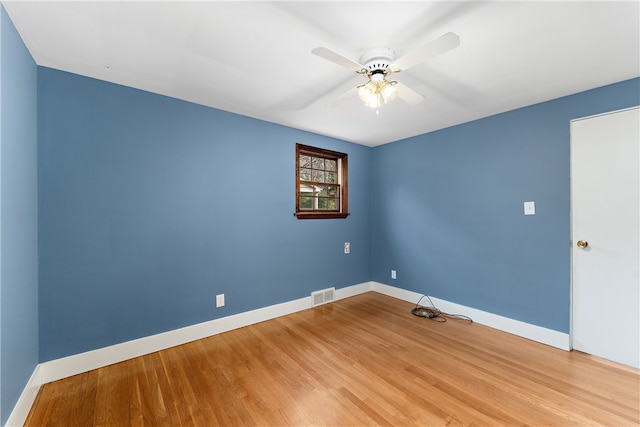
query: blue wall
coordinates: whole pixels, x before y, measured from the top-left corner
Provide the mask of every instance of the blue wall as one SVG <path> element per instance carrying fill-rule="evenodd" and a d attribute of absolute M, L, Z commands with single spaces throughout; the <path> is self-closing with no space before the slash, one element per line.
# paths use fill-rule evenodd
<path fill-rule="evenodd" d="M 640 104 L 640 78 L 622 82 L 374 148 L 372 159 L 372 279 L 378 281 L 562 332 L 568 333 L 570 321 L 570 193 L 569 122 L 573 119 Z M 536 216 L 523 216 L 524 201 L 536 201 Z M 397 269 L 397 280 L 390 279 L 390 269 Z"/>
<path fill-rule="evenodd" d="M 0 5 L 0 396 L 0 424 L 5 424 L 17 400 L 38 362 L 38 293 L 37 217 L 37 68 L 4 9 Z"/>
<path fill-rule="evenodd" d="M 431 295 L 562 332 L 569 332 L 569 120 L 638 104 L 639 80 L 635 79 L 371 149 L 141 91 L 41 67 L 39 71 L 39 128 L 40 361 L 48 360 L 308 295 L 311 291 L 330 286 L 342 287 L 372 280 Z M 301 221 L 294 219 L 294 145 L 298 142 L 349 153 L 351 216 L 345 220 Z M 523 201 L 535 200 L 537 215 L 523 216 Z M 217 293 L 226 293 L 227 307 L 215 310 L 213 302 Z M 352 255 L 341 254 L 344 241 L 352 242 Z M 398 280 L 390 280 L 390 269 L 398 270 Z"/>
<path fill-rule="evenodd" d="M 38 74 L 40 307 L 40 361 L 45 361 L 265 306 L 308 296 L 312 291 L 332 286 L 343 287 L 370 280 L 369 148 L 121 86 L 41 67 Z M 295 144 L 299 142 L 349 154 L 349 218 L 338 220 L 297 220 L 295 216 Z M 226 307 L 215 309 L 215 294 L 225 293 Z M 343 255 L 343 243 L 351 241 L 352 254 Z"/>

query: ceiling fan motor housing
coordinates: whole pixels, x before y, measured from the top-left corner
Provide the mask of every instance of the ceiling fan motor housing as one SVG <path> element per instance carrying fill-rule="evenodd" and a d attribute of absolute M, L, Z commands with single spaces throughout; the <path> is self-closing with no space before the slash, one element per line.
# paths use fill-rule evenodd
<path fill-rule="evenodd" d="M 387 69 L 395 58 L 395 52 L 388 48 L 378 47 L 380 48 L 373 48 L 366 51 L 360 58 L 360 62 L 365 68 L 369 77 L 378 74 L 385 74 Z"/>

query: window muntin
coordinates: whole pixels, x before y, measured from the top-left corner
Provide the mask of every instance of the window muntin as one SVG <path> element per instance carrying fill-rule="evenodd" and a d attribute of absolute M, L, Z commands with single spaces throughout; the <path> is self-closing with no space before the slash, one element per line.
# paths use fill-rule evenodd
<path fill-rule="evenodd" d="M 347 203 L 347 154 L 304 145 L 296 143 L 296 215 L 299 219 L 322 218 L 344 218 L 348 216 Z"/>

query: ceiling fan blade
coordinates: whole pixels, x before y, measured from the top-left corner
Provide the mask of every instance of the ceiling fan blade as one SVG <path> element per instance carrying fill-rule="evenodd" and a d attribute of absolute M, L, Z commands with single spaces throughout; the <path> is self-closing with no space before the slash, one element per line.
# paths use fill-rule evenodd
<path fill-rule="evenodd" d="M 427 60 L 457 47 L 460 43 L 459 36 L 454 33 L 449 32 L 432 41 L 415 51 L 401 57 L 394 61 L 389 68 L 394 72 L 405 70 Z"/>
<path fill-rule="evenodd" d="M 365 68 L 364 66 L 326 47 L 317 47 L 312 50 L 312 53 L 320 57 L 335 63 L 350 70 L 358 72 Z"/>
<path fill-rule="evenodd" d="M 411 105 L 416 105 L 424 100 L 423 96 L 402 83 L 396 83 L 397 95 L 401 99 Z"/>
<path fill-rule="evenodd" d="M 357 89 L 358 88 L 354 87 L 343 93 L 334 99 L 327 103 L 327 107 L 331 108 L 336 107 L 347 99 L 353 97 L 355 97 L 357 93 Z"/>

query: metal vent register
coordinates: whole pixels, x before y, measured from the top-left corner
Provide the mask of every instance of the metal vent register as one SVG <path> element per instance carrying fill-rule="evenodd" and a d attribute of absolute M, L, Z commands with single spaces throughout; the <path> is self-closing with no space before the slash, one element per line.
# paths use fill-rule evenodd
<path fill-rule="evenodd" d="M 334 296 L 335 288 L 334 287 L 326 289 L 317 291 L 311 293 L 312 301 L 312 306 L 316 306 L 330 302 L 334 300 Z"/>

